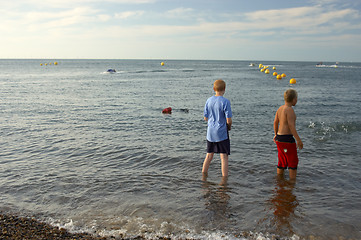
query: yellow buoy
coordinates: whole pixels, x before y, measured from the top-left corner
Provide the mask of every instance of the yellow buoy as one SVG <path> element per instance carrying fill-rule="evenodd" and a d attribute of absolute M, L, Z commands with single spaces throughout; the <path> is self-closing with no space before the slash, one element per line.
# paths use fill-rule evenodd
<path fill-rule="evenodd" d="M 40 65 L 41 66 L 43 66 L 42 62 Z"/>
<path fill-rule="evenodd" d="M 290 84 L 296 84 L 296 80 L 293 78 L 291 79 L 290 80 Z"/>
<path fill-rule="evenodd" d="M 282 76 L 278 74 L 276 78 L 277 78 L 277 80 L 283 79 L 282 78 Z"/>
<path fill-rule="evenodd" d="M 164 66 L 164 62 L 161 62 L 161 66 Z"/>
<path fill-rule="evenodd" d="M 276 70 L 276 67 L 273 67 L 273 70 Z"/>
<path fill-rule="evenodd" d="M 270 70 L 269 72 L 269 69 L 266 69 L 265 72 L 267 74 L 269 74 Z"/>
<path fill-rule="evenodd" d="M 275 72 L 274 71 L 273 76 L 277 76 L 278 74 L 279 73 Z"/>
<path fill-rule="evenodd" d="M 263 68 L 259 71 L 264 72 L 265 70 L 265 68 Z"/>
<path fill-rule="evenodd" d="M 286 76 L 286 74 L 284 72 L 281 76 L 283 77 L 281 78 L 285 78 Z"/>
<path fill-rule="evenodd" d="M 46 66 L 49 64 L 45 63 L 45 67 Z"/>
<path fill-rule="evenodd" d="M 263 64 L 259 64 L 259 68 L 263 68 Z"/>
<path fill-rule="evenodd" d="M 54 65 L 58 65 L 58 62 L 54 62 Z"/>

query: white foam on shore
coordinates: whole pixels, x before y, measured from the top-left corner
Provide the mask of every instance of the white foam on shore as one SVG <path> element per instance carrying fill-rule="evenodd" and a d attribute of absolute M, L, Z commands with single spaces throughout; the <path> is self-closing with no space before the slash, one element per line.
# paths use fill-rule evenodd
<path fill-rule="evenodd" d="M 72 219 L 70 219 L 65 222 L 60 222 L 57 220 L 50 218 L 46 221 L 50 224 L 59 228 L 63 228 L 72 233 L 86 233 L 101 237 L 130 238 L 142 237 L 142 238 L 151 240 L 155 239 L 170 238 L 176 240 L 188 239 L 211 240 L 272 240 L 276 239 L 289 240 L 300 240 L 300 236 L 294 235 L 291 237 L 280 237 L 273 234 L 248 231 L 249 232 L 244 231 L 240 233 L 230 233 L 217 230 L 214 231 L 204 230 L 200 232 L 192 229 L 188 226 L 167 222 L 163 222 L 156 226 L 152 225 L 156 222 L 149 225 L 144 219 L 139 217 L 137 218 L 128 219 L 128 222 L 124 225 L 119 229 L 117 229 L 117 225 L 113 223 L 111 227 L 101 228 L 97 225 L 97 221 L 93 221 L 91 226 L 81 227 L 76 225 Z M 124 223 L 124 218 L 121 222 Z"/>

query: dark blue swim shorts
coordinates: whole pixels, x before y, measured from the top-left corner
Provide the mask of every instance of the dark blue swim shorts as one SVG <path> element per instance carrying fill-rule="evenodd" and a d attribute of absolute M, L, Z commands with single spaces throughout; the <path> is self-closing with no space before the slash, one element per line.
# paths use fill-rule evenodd
<path fill-rule="evenodd" d="M 229 138 L 220 142 L 211 142 L 207 140 L 207 153 L 227 153 L 225 154 L 230 155 L 230 142 Z"/>

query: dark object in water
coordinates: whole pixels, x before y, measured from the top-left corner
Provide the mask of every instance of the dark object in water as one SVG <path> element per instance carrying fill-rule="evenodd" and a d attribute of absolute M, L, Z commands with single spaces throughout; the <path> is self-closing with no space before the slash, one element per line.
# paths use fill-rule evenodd
<path fill-rule="evenodd" d="M 114 69 L 108 69 L 107 72 L 110 73 L 115 73 L 117 71 Z"/>
<path fill-rule="evenodd" d="M 167 114 L 171 114 L 172 112 L 172 108 L 170 107 L 163 109 L 162 113 Z"/>
<path fill-rule="evenodd" d="M 187 113 L 189 113 L 189 109 L 185 108 L 184 109 L 180 109 L 180 111 Z"/>

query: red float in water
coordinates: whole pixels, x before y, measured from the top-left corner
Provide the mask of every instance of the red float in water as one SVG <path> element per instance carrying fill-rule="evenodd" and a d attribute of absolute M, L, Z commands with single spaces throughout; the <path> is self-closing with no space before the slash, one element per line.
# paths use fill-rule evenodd
<path fill-rule="evenodd" d="M 169 114 L 173 113 L 172 112 L 172 108 L 170 107 L 163 109 L 162 113 Z"/>

